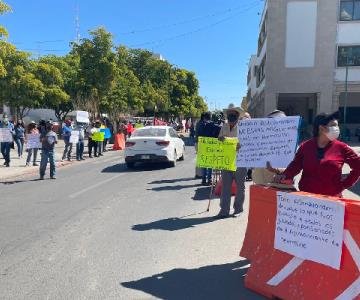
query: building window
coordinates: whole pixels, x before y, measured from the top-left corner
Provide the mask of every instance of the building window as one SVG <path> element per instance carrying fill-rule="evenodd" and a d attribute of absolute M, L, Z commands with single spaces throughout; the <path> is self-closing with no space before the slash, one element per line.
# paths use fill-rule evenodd
<path fill-rule="evenodd" d="M 267 13 L 266 13 L 262 26 L 260 32 L 258 40 L 258 55 L 259 55 L 265 42 L 267 34 Z"/>
<path fill-rule="evenodd" d="M 338 67 L 353 66 L 360 66 L 360 45 L 356 45 L 358 46 L 339 46 L 338 49 L 338 64 L 337 62 Z"/>
<path fill-rule="evenodd" d="M 257 72 L 256 76 L 257 80 L 257 87 L 259 86 L 264 79 L 265 77 L 265 68 L 266 60 L 266 56 L 265 56 L 262 61 L 260 65 L 257 68 Z"/>
<path fill-rule="evenodd" d="M 347 21 L 360 20 L 360 0 L 341 0 L 340 5 L 340 21 Z"/>

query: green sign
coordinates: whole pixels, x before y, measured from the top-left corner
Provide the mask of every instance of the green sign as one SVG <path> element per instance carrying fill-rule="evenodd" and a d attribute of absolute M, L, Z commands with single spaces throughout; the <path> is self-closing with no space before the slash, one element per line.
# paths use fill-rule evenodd
<path fill-rule="evenodd" d="M 92 134 L 92 140 L 97 142 L 101 142 L 105 140 L 104 139 L 105 133 L 103 132 L 96 132 Z"/>
<path fill-rule="evenodd" d="M 213 169 L 220 170 L 236 171 L 236 149 L 238 142 L 238 138 L 232 138 L 226 139 L 222 142 L 215 138 L 199 137 L 198 143 L 197 158 L 197 166 L 200 168 L 209 168 Z"/>

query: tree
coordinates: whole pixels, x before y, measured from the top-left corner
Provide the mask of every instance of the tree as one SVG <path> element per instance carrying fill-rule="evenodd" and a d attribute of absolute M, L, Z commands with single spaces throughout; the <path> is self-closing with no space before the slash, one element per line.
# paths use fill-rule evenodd
<path fill-rule="evenodd" d="M 112 35 L 102 27 L 90 32 L 91 39 L 82 39 L 80 44 L 72 43 L 73 49 L 71 53 L 73 55 L 79 59 L 79 69 L 77 85 L 78 87 L 77 104 L 85 108 L 94 114 L 99 113 L 101 103 L 109 94 L 114 84 L 114 80 L 116 75 L 115 55 L 113 51 L 113 46 Z"/>
<path fill-rule="evenodd" d="M 43 83 L 44 89 L 44 95 L 42 103 L 42 107 L 47 108 L 53 109 L 57 118 L 61 120 L 64 120 L 66 116 L 72 109 L 72 104 L 70 100 L 70 96 L 63 90 L 64 86 L 64 82 L 61 71 L 55 66 L 51 64 L 38 61 L 40 62 L 34 62 L 34 73 L 39 80 Z"/>
<path fill-rule="evenodd" d="M 2 15 L 8 12 L 11 12 L 12 10 L 10 6 L 4 2 L 5 1 L 0 0 L 0 15 Z M 6 29 L 2 26 L 0 24 L 0 38 L 6 38 L 8 37 L 8 33 Z"/>

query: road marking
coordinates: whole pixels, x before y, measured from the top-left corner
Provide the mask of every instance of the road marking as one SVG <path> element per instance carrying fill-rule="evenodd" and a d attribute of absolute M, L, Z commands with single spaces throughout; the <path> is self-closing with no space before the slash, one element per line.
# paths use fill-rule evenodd
<path fill-rule="evenodd" d="M 124 173 L 120 174 L 119 174 L 105 180 L 92 185 L 77 192 L 70 195 L 68 196 L 71 198 L 75 198 L 80 195 L 91 190 L 100 186 L 111 181 L 124 175 Z"/>

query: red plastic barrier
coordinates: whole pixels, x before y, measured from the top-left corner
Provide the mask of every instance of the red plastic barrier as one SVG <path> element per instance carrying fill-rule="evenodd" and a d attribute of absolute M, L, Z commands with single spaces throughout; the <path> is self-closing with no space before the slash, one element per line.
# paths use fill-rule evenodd
<path fill-rule="evenodd" d="M 217 183 L 215 189 L 215 193 L 214 191 L 215 196 L 221 196 L 222 186 L 222 179 L 220 179 Z M 236 184 L 234 180 L 232 183 L 232 195 L 235 195 L 236 193 Z"/>
<path fill-rule="evenodd" d="M 114 140 L 113 150 L 124 150 L 125 148 L 125 138 L 124 134 L 116 134 Z"/>
<path fill-rule="evenodd" d="M 300 259 L 281 251 L 274 249 L 275 227 L 277 208 L 276 189 L 253 185 L 250 189 L 250 208 L 248 220 L 248 225 L 243 246 L 241 250 L 240 255 L 251 260 L 251 265 L 245 280 L 245 286 L 269 298 L 289 299 L 293 300 L 302 299 L 318 299 L 325 300 L 336 299 L 340 300 L 351 299 L 360 299 L 360 201 L 331 198 L 325 198 L 330 201 L 339 200 L 345 202 L 345 224 L 343 249 L 341 261 L 341 267 L 339 271 L 324 265 L 309 261 Z M 305 193 L 297 193 L 302 194 L 310 195 Z"/>

